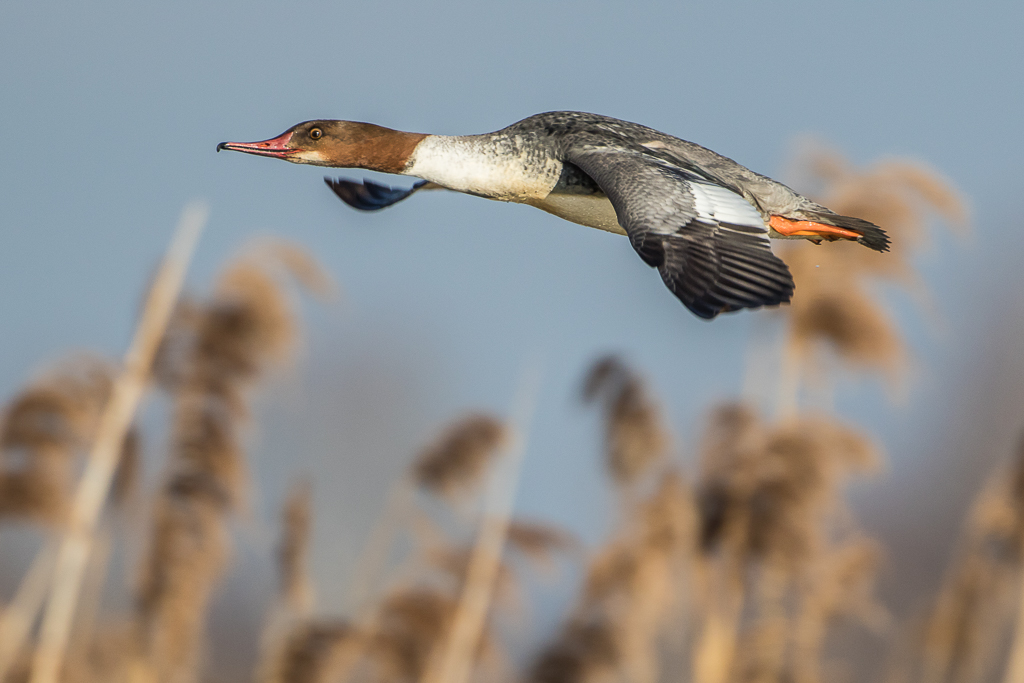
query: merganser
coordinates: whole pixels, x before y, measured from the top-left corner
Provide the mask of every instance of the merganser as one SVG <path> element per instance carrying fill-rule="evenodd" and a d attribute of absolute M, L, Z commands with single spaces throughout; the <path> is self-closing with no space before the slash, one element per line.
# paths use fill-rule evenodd
<path fill-rule="evenodd" d="M 419 190 L 443 188 L 491 199 L 528 204 L 575 223 L 627 236 L 642 260 L 659 271 L 666 286 L 697 316 L 708 320 L 724 312 L 789 303 L 795 287 L 787 265 L 771 252 L 769 238 L 801 238 L 813 241 L 854 240 L 881 253 L 888 250 L 889 239 L 881 228 L 862 219 L 839 215 L 773 180 L 697 144 L 637 124 L 599 115 L 569 111 L 537 114 L 494 133 L 465 136 L 439 136 L 398 131 L 367 123 L 335 120 L 305 121 L 272 139 L 250 143 L 222 142 L 217 148 L 321 166 L 365 169 L 421 178 L 409 189 L 392 188 L 372 182 L 325 178 L 325 182 L 347 204 L 361 210 L 378 210 L 402 200 Z"/>

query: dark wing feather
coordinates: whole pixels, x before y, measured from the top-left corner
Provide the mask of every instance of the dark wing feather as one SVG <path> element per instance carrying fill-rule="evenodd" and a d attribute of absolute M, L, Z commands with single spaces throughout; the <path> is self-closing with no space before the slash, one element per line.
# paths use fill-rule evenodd
<path fill-rule="evenodd" d="M 390 187 L 367 180 L 355 181 L 341 178 L 335 179 L 324 177 L 325 182 L 342 201 L 356 209 L 364 211 L 373 211 L 382 209 L 401 201 L 428 184 L 428 181 L 419 181 L 408 189 Z"/>
<path fill-rule="evenodd" d="M 596 182 L 613 203 L 620 224 L 626 231 L 634 248 L 645 262 L 658 269 L 667 287 L 698 317 L 710 319 L 723 312 L 781 304 L 790 301 L 794 286 L 788 267 L 770 251 L 768 231 L 759 213 L 742 196 L 678 166 L 634 150 L 578 144 L 567 151 L 566 160 L 578 166 Z"/>

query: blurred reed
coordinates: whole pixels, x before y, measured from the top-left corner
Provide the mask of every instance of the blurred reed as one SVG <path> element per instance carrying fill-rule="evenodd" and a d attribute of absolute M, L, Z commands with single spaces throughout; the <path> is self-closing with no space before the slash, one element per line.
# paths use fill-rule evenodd
<path fill-rule="evenodd" d="M 880 255 L 852 242 L 835 242 L 822 247 L 803 241 L 787 244 L 781 253 L 789 266 L 800 293 L 781 311 L 787 322 L 783 338 L 783 367 L 777 403 L 785 415 L 794 415 L 803 381 L 827 392 L 833 380 L 829 376 L 828 367 L 830 360 L 857 371 L 877 372 L 895 385 L 909 361 L 899 328 L 876 293 L 879 283 L 907 287 L 927 309 L 931 307 L 913 264 L 913 258 L 928 241 L 928 229 L 935 218 L 962 233 L 969 222 L 966 204 L 949 182 L 925 166 L 898 160 L 879 162 L 863 170 L 854 168 L 840 152 L 820 145 L 806 145 L 793 164 L 793 174 L 805 192 L 837 213 L 861 217 L 885 228 L 892 241 L 891 251 Z"/>
<path fill-rule="evenodd" d="M 29 384 L 5 409 L 0 434 L 0 518 L 17 519 L 59 526 L 65 522 L 79 464 L 76 460 L 93 440 L 101 413 L 109 398 L 115 370 L 110 364 L 97 357 L 78 355 L 63 361 Z"/>
<path fill-rule="evenodd" d="M 933 214 L 952 225 L 966 224 L 964 205 L 946 183 L 925 168 L 891 161 L 858 171 L 832 151 L 805 155 L 801 167 L 819 199 L 834 209 L 880 223 L 893 235 L 894 251 L 882 257 L 855 245 L 796 246 L 786 253 L 799 287 L 785 320 L 784 364 L 773 415 L 741 400 L 711 406 L 692 450 L 695 467 L 685 466 L 658 400 L 642 376 L 618 355 L 597 359 L 583 376 L 581 398 L 602 414 L 603 465 L 614 491 L 612 523 L 605 536 L 585 549 L 568 533 L 541 521 L 514 518 L 512 500 L 532 407 L 528 389 L 508 418 L 473 412 L 457 417 L 409 461 L 359 559 L 351 615 L 331 614 L 317 603 L 312 571 L 313 475 L 296 481 L 282 505 L 276 559 L 278 578 L 252 671 L 237 677 L 262 683 L 467 683 L 520 680 L 535 683 L 820 683 L 881 674 L 878 667 L 853 666 L 838 646 L 854 627 L 901 644 L 887 681 L 940 683 L 1024 680 L 1024 449 L 979 495 L 935 602 L 916 626 L 895 620 L 874 594 L 884 549 L 860 529 L 845 499 L 849 483 L 876 470 L 882 458 L 870 436 L 821 410 L 807 411 L 800 389 L 834 382 L 835 362 L 853 370 L 894 374 L 906 365 L 904 341 L 869 283 L 877 279 L 913 288 L 912 248 L 923 245 Z M 328 294 L 334 287 L 312 258 L 293 245 L 264 241 L 249 246 L 223 268 L 209 296 L 178 301 L 155 358 L 152 374 L 169 407 L 166 459 L 157 489 L 148 493 L 144 544 L 130 611 L 103 609 L 105 563 L 101 538 L 126 532 L 116 525 L 103 526 L 99 513 L 137 489 L 140 436 L 122 431 L 101 502 L 88 529 L 93 561 L 78 579 L 84 596 L 61 650 L 41 668 L 28 651 L 47 639 L 37 616 L 53 580 L 57 543 L 73 517 L 77 484 L 117 382 L 115 365 L 79 356 L 41 375 L 9 401 L 0 424 L 0 525 L 34 525 L 48 535 L 36 560 L 0 614 L 0 683 L 50 676 L 69 683 L 189 683 L 214 680 L 209 673 L 211 607 L 230 563 L 231 522 L 248 498 L 246 447 L 254 393 L 294 353 L 301 331 L 293 286 Z M 519 617 L 533 596 L 534 577 L 579 562 L 572 604 L 551 633 L 532 633 Z"/>
<path fill-rule="evenodd" d="M 0 419 L 0 522 L 41 524 L 52 536 L 63 529 L 72 504 L 75 477 L 81 466 L 80 460 L 95 437 L 101 414 L 110 397 L 115 371 L 113 365 L 95 356 L 76 354 L 49 368 L 11 400 Z M 0 681 L 4 680 L 22 650 L 45 599 L 56 560 L 57 538 L 45 541 L 11 603 L 0 615 Z M 138 467 L 138 434 L 132 427 L 125 436 L 111 492 L 113 503 L 123 501 L 134 485 Z M 101 580 L 106 568 L 101 554 L 93 557 L 92 582 Z"/>
<path fill-rule="evenodd" d="M 574 609 L 551 644 L 542 649 L 528 671 L 527 680 L 539 682 L 600 680 L 615 676 L 640 683 L 654 683 L 662 674 L 657 650 L 665 644 L 665 625 L 685 626 L 671 617 L 682 606 L 681 593 L 695 546 L 695 514 L 692 492 L 668 459 L 668 437 L 660 411 L 641 378 L 616 357 L 606 357 L 595 362 L 585 377 L 582 397 L 587 403 L 600 398 L 605 419 L 605 463 L 609 475 L 623 494 L 623 515 L 618 532 L 589 559 L 583 588 Z M 649 476 L 652 485 L 645 488 L 638 484 Z"/>
<path fill-rule="evenodd" d="M 196 243 L 206 222 L 207 210 L 204 205 L 192 204 L 184 210 L 173 238 L 149 291 L 132 341 L 125 355 L 122 368 L 111 386 L 109 399 L 104 406 L 84 469 L 73 498 L 65 530 L 59 546 L 50 591 L 40 627 L 40 637 L 33 660 L 31 676 L 32 683 L 54 683 L 59 679 L 84 575 L 96 533 L 96 527 L 108 495 L 134 414 L 145 393 L 157 349 L 163 337 Z"/>
<path fill-rule="evenodd" d="M 916 650 L 911 651 L 909 662 L 902 662 L 901 680 L 919 680 L 925 683 L 1002 680 L 1008 682 L 1022 680 L 1024 673 L 1024 548 L 1024 438 L 1023 434 L 1015 456 L 995 473 L 975 501 L 964 524 L 955 554 L 923 627 Z"/>
<path fill-rule="evenodd" d="M 185 301 L 179 306 L 157 364 L 158 376 L 172 403 L 169 457 L 163 483 L 155 501 L 149 547 L 139 574 L 135 616 L 140 653 L 151 680 L 184 683 L 197 680 L 208 604 L 228 562 L 228 519 L 244 501 L 246 481 L 243 435 L 253 385 L 290 355 L 296 340 L 294 304 L 285 285 L 288 276 L 302 285 L 313 285 L 322 290 L 328 279 L 311 259 L 289 245 L 263 244 L 245 251 L 222 271 L 209 302 Z"/>

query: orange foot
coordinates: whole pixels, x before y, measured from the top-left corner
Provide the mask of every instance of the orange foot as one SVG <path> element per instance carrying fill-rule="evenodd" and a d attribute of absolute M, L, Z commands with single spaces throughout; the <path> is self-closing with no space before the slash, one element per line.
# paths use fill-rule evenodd
<path fill-rule="evenodd" d="M 820 243 L 821 239 L 833 240 L 842 239 L 850 239 L 855 240 L 861 237 L 859 233 L 846 229 L 818 222 L 791 220 L 778 215 L 773 215 L 770 219 L 770 226 L 777 232 L 785 236 L 808 237 L 816 243 Z"/>

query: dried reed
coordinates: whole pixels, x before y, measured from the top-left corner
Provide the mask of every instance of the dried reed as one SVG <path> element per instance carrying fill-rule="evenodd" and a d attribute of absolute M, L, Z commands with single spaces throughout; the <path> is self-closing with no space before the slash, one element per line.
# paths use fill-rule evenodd
<path fill-rule="evenodd" d="M 618 677 L 637 683 L 653 683 L 660 677 L 659 650 L 665 642 L 664 630 L 683 603 L 680 589 L 696 547 L 694 498 L 680 476 L 666 466 L 646 494 L 634 485 L 658 463 L 664 464 L 668 438 L 659 411 L 640 379 L 618 358 L 607 357 L 594 362 L 584 381 L 583 398 L 587 402 L 602 399 L 608 473 L 624 493 L 625 510 L 617 534 L 590 559 L 581 596 L 553 642 L 541 651 L 530 668 L 528 681 L 584 681 Z"/>
<path fill-rule="evenodd" d="M 530 667 L 525 679 L 530 683 L 584 683 L 601 680 L 614 680 L 621 654 L 618 650 L 618 641 L 608 622 L 600 617 L 589 620 L 578 616 L 569 621 L 557 635 L 554 641 L 547 646 Z"/>
<path fill-rule="evenodd" d="M 585 402 L 602 401 L 605 417 L 605 440 L 608 468 L 617 481 L 627 484 L 635 481 L 656 462 L 664 458 L 668 447 L 668 437 L 658 408 L 649 396 L 643 381 L 618 358 L 609 356 L 595 362 L 586 376 L 582 394 Z"/>
<path fill-rule="evenodd" d="M 360 637 L 349 624 L 343 621 L 329 622 L 304 622 L 299 624 L 287 635 L 281 655 L 269 680 L 275 683 L 327 683 L 338 680 L 348 671 L 352 648 L 359 643 Z"/>
<path fill-rule="evenodd" d="M 507 539 L 509 547 L 519 552 L 536 566 L 543 569 L 549 569 L 553 566 L 557 554 L 573 551 L 579 549 L 579 542 L 572 534 L 547 524 L 517 519 L 511 521 L 507 530 Z"/>
<path fill-rule="evenodd" d="M 452 621 L 458 608 L 458 599 L 437 589 L 425 588 L 411 588 L 397 591 L 387 596 L 380 607 L 370 651 L 376 664 L 381 668 L 380 680 L 413 683 L 429 679 L 428 665 L 437 657 L 436 651 L 444 645 L 445 634 L 450 632 Z"/>
<path fill-rule="evenodd" d="M 49 369 L 15 397 L 5 411 L 0 430 L 0 521 L 27 520 L 58 527 L 64 523 L 71 503 L 77 455 L 92 442 L 102 412 L 111 392 L 114 370 L 110 364 L 95 356 L 74 355 Z M 4 678 L 24 644 L 46 596 L 55 559 L 56 546 L 48 542 L 42 548 L 25 576 L 12 604 L 0 614 L 0 682 Z M 133 487 L 136 475 L 139 441 L 137 432 L 133 427 L 126 435 L 112 487 L 112 500 L 116 503 L 123 501 Z M 91 559 L 93 583 L 105 569 L 95 556 Z M 86 592 L 87 601 L 95 602 L 96 597 Z"/>
<path fill-rule="evenodd" d="M 277 549 L 278 592 L 267 617 L 260 645 L 260 656 L 255 677 L 258 682 L 273 683 L 292 680 L 287 676 L 292 675 L 310 679 L 322 660 L 326 641 L 323 631 L 310 628 L 307 622 L 312 600 L 312 582 L 307 572 L 311 520 L 311 485 L 307 479 L 292 486 L 283 506 L 281 516 L 281 534 Z"/>
<path fill-rule="evenodd" d="M 86 467 L 75 495 L 66 533 L 59 549 L 51 592 L 41 628 L 41 634 L 32 669 L 32 683 L 56 683 L 59 678 L 64 654 L 95 527 L 115 473 L 117 464 L 132 417 L 144 393 L 153 361 L 178 296 L 193 249 L 206 219 L 206 207 L 195 205 L 185 209 L 172 243 L 151 289 L 134 338 L 125 357 L 122 371 L 112 387 L 110 398 L 102 415 Z"/>
<path fill-rule="evenodd" d="M 940 590 L 926 626 L 922 657 L 921 680 L 927 683 L 986 680 L 999 671 L 999 658 L 1007 640 L 1011 640 L 1003 681 L 1016 681 L 1020 671 L 1022 627 L 1020 608 L 1014 610 L 1014 599 L 1024 602 L 1024 592 L 1020 587 L 1024 574 L 1024 437 L 1014 460 L 1007 469 L 998 471 L 976 500 L 961 536 L 958 550 Z"/>
<path fill-rule="evenodd" d="M 278 647 L 271 644 L 270 666 L 264 667 L 272 675 L 260 677 L 270 681 L 344 680 L 421 681 L 431 674 L 427 670 L 440 658 L 460 609 L 458 595 L 466 588 L 476 552 L 450 543 L 437 530 L 421 533 L 426 520 L 412 515 L 415 485 L 447 504 L 460 503 L 479 484 L 494 458 L 494 452 L 509 443 L 508 430 L 500 421 L 487 415 L 475 414 L 458 419 L 415 459 L 408 474 L 393 487 L 381 519 L 376 525 L 357 566 L 356 590 L 357 615 L 353 624 L 334 631 L 329 623 L 300 619 L 292 622 Z M 413 531 L 414 551 L 404 564 L 407 581 L 400 580 L 379 598 L 369 584 L 381 580 L 393 538 L 403 522 L 417 522 Z M 496 582 L 507 589 L 513 583 L 508 569 L 499 565 Z M 326 648 L 317 636 L 323 627 L 338 637 L 329 639 Z M 477 636 L 486 651 L 491 638 L 485 630 Z M 283 562 L 282 573 L 286 577 L 294 572 L 291 561 Z M 301 666 L 289 662 L 301 661 Z"/>
<path fill-rule="evenodd" d="M 723 681 L 734 675 L 746 680 L 774 681 L 786 676 L 789 649 L 798 647 L 803 658 L 819 658 L 826 623 L 840 614 L 837 606 L 825 608 L 825 584 L 813 581 L 812 568 L 828 565 L 842 511 L 838 488 L 849 473 L 867 470 L 878 460 L 871 446 L 859 434 L 823 418 L 804 418 L 775 425 L 764 424 L 753 411 L 738 405 L 727 405 L 713 414 L 702 451 L 702 475 L 698 487 L 701 513 L 701 538 L 709 566 L 705 574 L 711 585 L 707 616 L 694 659 L 694 679 L 702 681 Z M 804 681 L 816 680 L 817 666 L 807 661 L 790 674 Z M 745 631 L 740 618 L 745 611 L 753 615 Z M 803 634 L 801 643 L 790 645 L 794 631 Z M 793 603 L 804 611 L 794 616 Z"/>
<path fill-rule="evenodd" d="M 830 250 L 800 249 L 789 258 L 803 293 L 790 309 L 788 354 L 796 370 L 782 380 L 796 383 L 789 419 L 772 422 L 742 403 L 722 405 L 707 420 L 696 481 L 691 485 L 669 457 L 669 437 L 657 403 L 637 374 L 615 357 L 600 359 L 586 375 L 583 397 L 603 408 L 606 466 L 617 491 L 619 514 L 609 537 L 589 554 L 578 599 L 556 633 L 541 646 L 522 677 L 534 683 L 651 683 L 685 679 L 700 683 L 817 683 L 837 677 L 826 655 L 834 624 L 846 619 L 879 631 L 889 623 L 872 587 L 882 550 L 858 531 L 844 503 L 843 484 L 878 461 L 873 447 L 861 434 L 829 418 L 797 412 L 796 394 L 821 346 L 832 346 L 841 361 L 855 367 L 893 371 L 903 365 L 902 343 L 892 323 L 862 286 L 867 277 L 914 284 L 907 260 L 834 245 Z M 13 600 L 0 615 L 0 683 L 20 683 L 32 676 L 67 682 L 188 683 L 200 679 L 207 612 L 230 555 L 227 520 L 246 500 L 246 467 L 243 440 L 254 386 L 292 352 L 298 321 L 279 276 L 287 274 L 313 290 L 327 291 L 330 283 L 300 249 L 267 241 L 249 249 L 223 272 L 210 299 L 179 304 L 153 370 L 172 402 L 169 460 L 156 500 L 132 618 L 92 627 L 100 589 L 73 614 L 82 572 L 52 581 L 51 612 L 71 611 L 63 627 L 49 615 L 33 673 L 18 655 L 29 636 L 47 582 L 47 555 L 40 553 Z M 503 649 L 494 615 L 519 602 L 518 563 L 505 561 L 506 551 L 543 568 L 576 545 L 569 536 L 543 524 L 515 521 L 510 516 L 535 388 L 527 381 L 509 426 L 479 413 L 456 422 L 419 455 L 397 487 L 364 556 L 361 573 L 387 586 L 381 595 L 356 581 L 363 606 L 351 620 L 311 615 L 313 589 L 308 570 L 311 518 L 309 483 L 294 486 L 283 509 L 277 603 L 268 618 L 256 678 L 263 683 L 463 683 L 514 678 L 493 666 Z M 907 673 L 927 683 L 1024 679 L 1024 441 L 1017 462 L 979 497 L 922 639 L 922 652 Z M 68 513 L 76 453 L 94 441 L 102 405 L 124 402 L 106 374 L 83 367 L 36 381 L 7 408 L 0 432 L 0 519 L 43 521 L 58 529 Z M 884 224 L 902 245 L 922 243 L 927 208 L 952 221 L 963 220 L 962 206 L 944 183 L 919 168 L 893 162 L 859 174 L 834 155 L 808 161 L 830 207 Z M 99 428 L 107 463 L 86 467 L 93 507 L 81 512 L 81 489 L 66 537 L 93 563 L 86 584 L 100 586 L 105 570 L 96 521 L 104 501 L 120 499 L 130 490 L 138 443 L 122 414 L 117 440 Z M 388 565 L 392 542 L 404 523 L 407 547 L 398 572 Z M 106 468 L 97 502 L 96 467 Z M 467 510 L 481 513 L 470 529 Z M 116 481 L 110 462 L 120 460 Z"/>
<path fill-rule="evenodd" d="M 241 434 L 248 411 L 248 393 L 254 382 L 288 355 L 295 340 L 295 326 L 291 303 L 280 282 L 282 274 L 297 274 L 308 279 L 312 261 L 297 259 L 295 250 L 284 250 L 286 257 L 274 262 L 269 258 L 279 251 L 249 250 L 227 267 L 220 277 L 211 300 L 207 304 L 190 303 L 179 309 L 174 332 L 162 350 L 161 375 L 174 401 L 168 473 L 156 503 L 149 551 L 141 572 L 137 600 L 137 625 L 140 650 L 152 676 L 163 682 L 193 681 L 197 676 L 206 614 L 211 596 L 223 572 L 228 554 L 227 519 L 244 498 L 245 466 Z"/>
<path fill-rule="evenodd" d="M 65 521 L 73 489 L 77 455 L 92 442 L 101 412 L 109 399 L 114 371 L 110 364 L 92 356 L 74 356 L 57 365 L 30 384 L 6 407 L 0 429 L 0 519 L 20 518 L 56 525 Z"/>
<path fill-rule="evenodd" d="M 880 605 L 874 594 L 875 579 L 882 552 L 877 543 L 867 538 L 855 537 L 839 547 L 823 553 L 809 569 L 806 586 L 792 624 L 792 678 L 795 683 L 816 683 L 827 679 L 822 670 L 821 660 L 828 628 L 833 622 L 852 617 L 876 632 L 882 632 L 889 624 L 890 618 L 886 609 Z"/>
<path fill-rule="evenodd" d="M 461 546 L 446 543 L 430 545 L 423 551 L 421 568 L 418 575 L 425 585 L 431 585 L 448 594 L 458 595 L 465 589 L 474 557 L 475 545 Z M 499 558 L 494 577 L 492 592 L 496 603 L 513 604 L 517 597 L 518 586 L 514 572 L 510 565 Z"/>
<path fill-rule="evenodd" d="M 537 371 L 525 375 L 511 410 L 511 434 L 506 445 L 504 457 L 492 471 L 484 496 L 483 510 L 474 547 L 466 571 L 465 581 L 444 647 L 433 659 L 423 677 L 424 683 L 467 683 L 472 673 L 478 650 L 486 640 L 485 628 L 495 586 L 501 567 L 501 558 L 511 520 L 521 463 L 525 453 L 527 435 L 535 407 L 539 380 Z"/>
<path fill-rule="evenodd" d="M 295 615 L 302 616 L 308 614 L 313 600 L 313 590 L 308 570 L 312 517 L 312 486 L 308 479 L 299 482 L 293 486 L 286 500 L 283 512 L 283 528 L 281 542 L 277 550 L 280 582 L 279 593 L 282 601 Z"/>
<path fill-rule="evenodd" d="M 392 484 L 385 501 L 384 510 L 375 523 L 365 544 L 357 559 L 349 592 L 350 603 L 358 616 L 357 621 L 364 624 L 372 618 L 373 607 L 371 600 L 375 595 L 395 536 L 412 511 L 415 493 L 412 477 L 405 476 Z"/>
<path fill-rule="evenodd" d="M 784 254 L 800 293 L 784 312 L 790 323 L 783 344 L 783 371 L 777 403 L 787 417 L 794 414 L 801 382 L 808 379 L 826 387 L 825 363 L 831 357 L 852 368 L 877 372 L 894 381 L 908 362 L 903 340 L 892 318 L 879 303 L 870 286 L 878 279 L 908 287 L 920 296 L 923 292 L 910 260 L 916 249 L 925 244 L 928 219 L 935 214 L 953 228 L 967 225 L 967 210 L 955 189 L 932 170 L 902 161 L 881 162 L 862 171 L 853 168 L 839 152 L 818 147 L 801 155 L 796 165 L 815 198 L 839 213 L 861 217 L 884 227 L 892 238 L 894 247 L 890 253 L 878 254 L 852 243 L 836 243 L 825 249 L 806 243 L 788 245 Z M 833 355 L 821 353 L 828 348 Z"/>
<path fill-rule="evenodd" d="M 270 613 L 260 648 L 261 659 L 255 679 L 267 683 L 326 683 L 345 679 L 365 645 L 363 633 L 346 621 L 338 619 L 318 619 L 311 616 L 313 585 L 307 569 L 312 516 L 311 507 L 311 485 L 307 479 L 294 484 L 282 509 L 282 531 L 277 553 L 279 581 L 278 598 Z"/>
<path fill-rule="evenodd" d="M 507 430 L 498 419 L 482 414 L 472 414 L 459 419 L 442 434 L 422 453 L 414 466 L 414 477 L 419 485 L 430 491 L 447 496 L 453 496 L 470 491 L 486 471 L 490 458 L 508 438 Z"/>
<path fill-rule="evenodd" d="M 640 683 L 659 681 L 660 669 L 658 662 L 661 648 L 666 642 L 665 628 L 673 622 L 674 613 L 684 605 L 682 590 L 695 548 L 695 518 L 692 495 L 677 474 L 670 472 L 664 475 L 649 497 L 638 502 L 623 521 L 621 531 L 590 559 L 582 593 L 575 608 L 552 643 L 543 649 L 530 667 L 528 681 L 600 681 L 618 671 L 625 680 Z M 682 638 L 672 638 L 677 647 Z"/>
<path fill-rule="evenodd" d="M 97 634 L 89 640 L 87 646 L 70 651 L 63 679 L 64 683 L 111 683 L 115 682 L 132 683 L 141 683 L 146 679 L 131 668 L 132 660 L 128 655 L 134 651 L 133 633 L 130 624 L 121 619 L 107 625 Z"/>
<path fill-rule="evenodd" d="M 56 557 L 57 544 L 49 541 L 37 554 L 23 578 L 13 598 L 0 614 L 0 681 L 6 681 L 25 645 L 33 625 L 46 597 Z"/>

